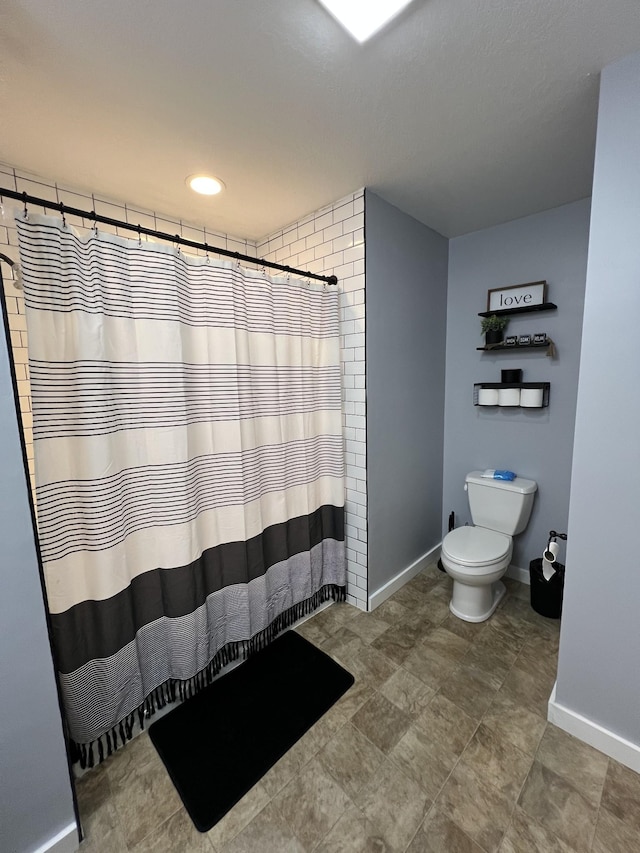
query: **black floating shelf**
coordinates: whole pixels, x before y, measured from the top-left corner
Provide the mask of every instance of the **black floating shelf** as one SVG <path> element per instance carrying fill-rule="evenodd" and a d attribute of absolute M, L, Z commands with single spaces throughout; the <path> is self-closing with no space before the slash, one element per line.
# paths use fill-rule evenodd
<path fill-rule="evenodd" d="M 557 305 L 550 302 L 529 306 L 491 311 L 479 312 L 478 316 L 485 317 L 494 316 L 492 315 L 501 316 L 512 315 L 542 311 L 557 310 Z"/>
<path fill-rule="evenodd" d="M 549 348 L 550 344 L 551 343 L 547 342 L 543 344 L 515 345 L 493 345 L 482 347 L 476 347 L 477 350 L 491 353 L 508 351 L 514 353 L 526 349 L 532 349 L 545 350 Z"/>
<path fill-rule="evenodd" d="M 549 405 L 550 387 L 550 382 L 518 382 L 514 383 L 490 382 L 474 383 L 473 396 L 473 402 L 474 406 L 479 406 L 479 393 L 480 389 L 538 389 L 542 390 L 542 400 L 540 406 L 521 406 L 520 404 L 505 406 L 500 408 L 519 408 L 536 409 L 545 408 Z M 487 407 L 499 407 L 499 403 L 495 403 L 487 404 Z"/>
<path fill-rule="evenodd" d="M 515 382 L 511 383 L 503 382 L 479 382 L 474 385 L 474 389 L 483 388 L 498 389 L 505 388 L 546 389 L 550 389 L 550 382 Z"/>

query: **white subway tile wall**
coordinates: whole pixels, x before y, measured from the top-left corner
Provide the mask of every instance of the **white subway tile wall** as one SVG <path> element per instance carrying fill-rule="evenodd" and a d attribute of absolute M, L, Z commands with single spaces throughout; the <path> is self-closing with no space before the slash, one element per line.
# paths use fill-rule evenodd
<path fill-rule="evenodd" d="M 94 210 L 100 214 L 198 241 L 316 272 L 337 275 L 339 279 L 342 359 L 343 369 L 343 416 L 347 475 L 346 509 L 348 574 L 347 601 L 362 609 L 367 608 L 366 443 L 366 409 L 364 335 L 365 327 L 364 278 L 364 189 L 279 231 L 257 244 L 182 222 L 130 204 L 99 198 L 0 163 L 0 186 L 78 208 Z M 32 420 L 29 381 L 27 334 L 23 292 L 13 286 L 6 264 L 3 269 L 8 317 L 32 489 L 35 493 Z M 19 256 L 13 213 L 21 208 L 21 202 L 0 198 L 0 252 L 17 261 Z M 65 220 L 77 229 L 91 228 L 91 221 L 68 215 Z M 100 230 L 118 233 L 116 228 L 100 225 Z M 131 232 L 123 231 L 122 236 L 131 236 Z"/>
<path fill-rule="evenodd" d="M 360 190 L 330 206 L 316 212 L 258 242 L 257 247 L 258 256 L 310 272 L 338 276 L 340 293 L 341 353 L 343 376 L 343 416 L 346 462 L 346 535 L 347 557 L 347 601 L 361 609 L 367 610 L 367 522 L 365 345 L 365 256 L 364 233 L 364 190 Z"/>

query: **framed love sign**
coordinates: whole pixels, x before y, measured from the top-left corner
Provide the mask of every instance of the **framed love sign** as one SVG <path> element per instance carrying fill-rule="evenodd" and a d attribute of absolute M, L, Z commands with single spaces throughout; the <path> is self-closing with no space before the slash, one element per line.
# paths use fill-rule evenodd
<path fill-rule="evenodd" d="M 505 311 L 545 304 L 546 300 L 547 281 L 538 281 L 529 283 L 488 290 L 487 311 Z"/>

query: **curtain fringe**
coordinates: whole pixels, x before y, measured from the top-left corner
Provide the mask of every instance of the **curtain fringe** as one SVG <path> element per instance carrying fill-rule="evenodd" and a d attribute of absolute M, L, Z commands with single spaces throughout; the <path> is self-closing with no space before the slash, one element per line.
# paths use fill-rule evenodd
<path fill-rule="evenodd" d="M 72 763 L 78 762 L 83 769 L 92 767 L 100 763 L 132 738 L 137 715 L 140 728 L 144 730 L 146 720 L 178 698 L 183 701 L 197 694 L 210 685 L 223 668 L 240 657 L 244 660 L 265 647 L 281 633 L 301 618 L 310 614 L 326 601 L 344 602 L 346 598 L 346 587 L 333 584 L 328 584 L 319 589 L 313 596 L 293 606 L 278 616 L 264 629 L 250 639 L 229 643 L 217 652 L 207 666 L 191 678 L 184 680 L 170 679 L 149 693 L 140 706 L 120 721 L 113 728 L 89 743 L 78 743 L 69 738 Z"/>

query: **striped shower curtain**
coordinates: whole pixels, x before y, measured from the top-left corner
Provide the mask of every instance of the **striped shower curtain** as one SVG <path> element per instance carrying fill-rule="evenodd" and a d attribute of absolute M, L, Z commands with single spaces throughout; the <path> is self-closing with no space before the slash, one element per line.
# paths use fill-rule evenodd
<path fill-rule="evenodd" d="M 225 662 L 251 652 L 324 600 L 345 597 L 344 496 L 337 288 L 271 278 L 230 263 L 186 256 L 172 247 L 93 232 L 84 238 L 55 218 L 31 215 L 18 221 L 28 327 L 35 455 L 38 528 L 56 658 L 71 743 L 82 765 L 95 763 L 131 736 L 134 724 L 179 695 L 184 698 L 207 684 Z"/>

